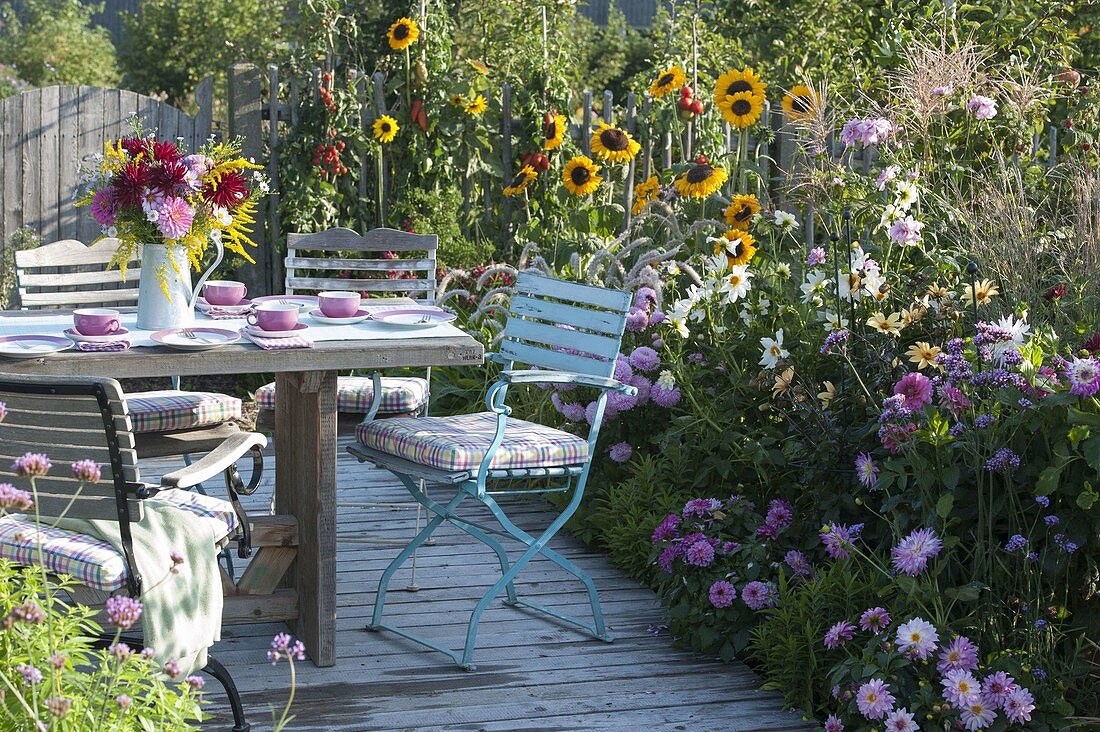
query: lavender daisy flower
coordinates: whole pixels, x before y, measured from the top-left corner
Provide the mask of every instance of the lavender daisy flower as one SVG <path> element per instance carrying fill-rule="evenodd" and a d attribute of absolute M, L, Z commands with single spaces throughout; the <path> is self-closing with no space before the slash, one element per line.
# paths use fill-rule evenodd
<path fill-rule="evenodd" d="M 996 417 L 989 414 L 980 414 L 975 420 L 975 427 L 979 429 L 985 429 L 993 425 L 996 421 Z"/>
<path fill-rule="evenodd" d="M 885 722 L 885 728 L 886 732 L 919 732 L 919 727 L 914 718 L 914 714 L 909 712 L 904 708 L 900 708 L 887 715 Z"/>
<path fill-rule="evenodd" d="M 12 509 L 25 511 L 30 510 L 33 506 L 33 501 L 30 493 L 16 488 L 11 483 L 0 483 L 0 509 Z"/>
<path fill-rule="evenodd" d="M 136 599 L 124 596 L 113 596 L 107 600 L 105 608 L 109 622 L 124 630 L 128 629 L 141 618 L 143 608 L 142 603 Z"/>
<path fill-rule="evenodd" d="M 943 649 L 938 657 L 937 668 L 942 674 L 953 670 L 974 671 L 978 666 L 978 649 L 969 639 L 963 636 L 958 636 Z"/>
<path fill-rule="evenodd" d="M 873 487 L 877 480 L 877 476 L 880 471 L 880 469 L 874 462 L 871 456 L 867 453 L 860 453 L 855 460 L 855 467 L 859 481 L 863 486 L 868 488 Z"/>
<path fill-rule="evenodd" d="M 95 461 L 88 459 L 84 459 L 73 463 L 71 467 L 72 472 L 75 478 L 83 482 L 95 484 L 101 479 L 101 470 L 99 465 Z"/>
<path fill-rule="evenodd" d="M 609 456 L 614 462 L 621 463 L 625 463 L 629 461 L 634 452 L 633 448 L 627 441 L 622 441 L 611 446 L 609 450 Z"/>
<path fill-rule="evenodd" d="M 746 605 L 753 610 L 759 610 L 773 606 L 775 601 L 773 589 L 769 585 L 759 581 L 754 581 L 749 583 L 743 588 L 741 596 Z"/>
<path fill-rule="evenodd" d="M 845 728 L 843 722 L 835 715 L 829 715 L 825 722 L 824 728 L 825 732 L 844 732 Z"/>
<path fill-rule="evenodd" d="M 675 537 L 681 520 L 679 515 L 675 514 L 668 514 L 658 525 L 655 529 L 652 535 L 652 541 L 655 545 L 666 539 Z"/>
<path fill-rule="evenodd" d="M 840 647 L 852 639 L 855 626 L 845 620 L 842 620 L 831 627 L 825 634 L 823 640 L 825 647 L 831 650 Z"/>
<path fill-rule="evenodd" d="M 879 679 L 872 679 L 860 687 L 856 694 L 857 705 L 860 712 L 865 718 L 873 720 L 881 719 L 894 708 L 895 699 L 889 690 L 889 685 Z"/>
<path fill-rule="evenodd" d="M 931 528 L 917 530 L 913 532 L 892 549 L 892 563 L 896 571 L 912 576 L 918 575 L 925 570 L 928 560 L 938 554 L 943 548 L 942 542 Z"/>
<path fill-rule="evenodd" d="M 18 474 L 24 477 L 32 478 L 46 475 L 52 465 L 46 454 L 28 452 L 13 461 L 12 470 Z"/>
<path fill-rule="evenodd" d="M 709 566 L 713 561 L 715 556 L 714 547 L 704 539 L 695 542 L 689 546 L 684 556 L 686 561 L 693 566 L 702 567 Z"/>
<path fill-rule="evenodd" d="M 939 638 L 935 627 L 920 617 L 916 617 L 898 627 L 896 637 L 899 650 L 921 660 L 925 659 L 935 651 Z"/>
<path fill-rule="evenodd" d="M 638 371 L 647 372 L 651 372 L 657 369 L 660 365 L 660 358 L 658 354 L 654 349 L 647 346 L 640 346 L 632 351 L 629 357 L 629 361 L 632 367 Z"/>
<path fill-rule="evenodd" d="M 807 267 L 813 267 L 822 264 L 826 261 L 826 253 L 823 247 L 816 247 L 811 249 L 807 257 L 806 264 Z"/>
<path fill-rule="evenodd" d="M 863 527 L 862 523 L 849 526 L 834 523 L 825 526 L 820 534 L 822 541 L 829 556 L 835 559 L 843 559 L 849 556 L 850 551 L 853 547 L 854 542 L 858 540 Z"/>
<path fill-rule="evenodd" d="M 1007 700 L 1010 692 L 1019 687 L 1014 683 L 1014 678 L 1002 671 L 998 671 L 986 677 L 982 683 L 982 692 L 983 698 L 992 708 L 1001 709 Z"/>
<path fill-rule="evenodd" d="M 721 580 L 713 583 L 708 593 L 709 599 L 712 605 L 716 608 L 723 608 L 730 607 L 733 603 L 737 596 L 736 588 L 731 583 Z"/>
<path fill-rule="evenodd" d="M 956 708 L 965 709 L 981 698 L 981 686 L 977 679 L 967 670 L 955 669 L 947 672 L 941 681 L 944 698 Z"/>
<path fill-rule="evenodd" d="M 1034 697 L 1026 688 L 1016 687 L 1009 692 L 1002 706 L 1007 721 L 1013 724 L 1020 724 L 1031 721 L 1031 713 L 1035 710 Z"/>
<path fill-rule="evenodd" d="M 859 620 L 859 626 L 863 631 L 876 633 L 880 632 L 888 627 L 891 619 L 889 614 L 883 607 L 874 607 L 863 612 Z"/>
<path fill-rule="evenodd" d="M 803 577 L 810 577 L 812 574 L 812 566 L 803 553 L 797 550 L 791 550 L 786 553 L 784 560 L 794 573 Z"/>

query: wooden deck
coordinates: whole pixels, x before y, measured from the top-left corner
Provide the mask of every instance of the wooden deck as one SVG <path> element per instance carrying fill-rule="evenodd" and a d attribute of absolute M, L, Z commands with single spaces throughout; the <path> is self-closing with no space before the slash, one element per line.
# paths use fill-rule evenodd
<path fill-rule="evenodd" d="M 365 631 L 380 572 L 399 549 L 396 544 L 340 542 L 338 558 L 338 664 L 328 669 L 299 664 L 294 730 L 597 730 L 601 729 L 756 730 L 810 730 L 797 714 L 783 711 L 780 697 L 758 690 L 759 680 L 741 663 L 724 664 L 675 647 L 666 631 L 657 631 L 663 615 L 653 593 L 569 536 L 559 535 L 551 544 L 594 576 L 615 642 L 609 645 L 522 610 L 498 606 L 486 612 L 479 630 L 476 672 L 462 672 L 444 655 L 428 651 L 393 635 Z M 406 592 L 407 569 L 393 578 L 385 616 L 459 648 L 464 640 L 465 622 L 480 594 L 500 576 L 494 555 L 461 533 L 444 526 L 435 545 L 421 551 L 416 578 L 420 592 Z M 272 636 L 287 629 L 281 622 L 228 626 L 213 652 L 229 669 L 241 690 L 254 730 L 271 729 L 271 708 L 284 705 L 290 688 L 287 663 L 272 666 L 265 657 Z M 535 560 L 517 580 L 517 591 L 547 605 L 584 615 L 588 604 L 581 585 L 546 560 Z M 340 446 L 339 493 L 349 500 L 400 500 L 408 498 L 391 474 L 353 460 Z M 411 534 L 416 511 L 376 508 L 341 511 L 339 536 L 403 539 Z M 539 532 L 553 512 L 541 501 L 516 499 L 507 504 L 520 527 Z M 206 729 L 228 730 L 228 710 L 210 682 L 210 711 L 217 714 Z M 271 491 L 271 475 L 249 503 L 249 510 L 264 511 Z M 145 464 L 146 474 L 173 463 Z M 208 486 L 216 496 L 221 486 Z"/>

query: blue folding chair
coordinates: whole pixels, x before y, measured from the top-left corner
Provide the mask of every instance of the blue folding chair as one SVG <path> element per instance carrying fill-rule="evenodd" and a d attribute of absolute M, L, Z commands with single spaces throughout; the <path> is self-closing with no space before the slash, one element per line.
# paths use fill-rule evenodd
<path fill-rule="evenodd" d="M 357 427 L 357 443 L 347 449 L 361 461 L 370 461 L 393 472 L 432 518 L 386 569 L 380 580 L 369 630 L 387 630 L 445 654 L 466 670 L 474 670 L 473 657 L 479 620 L 491 602 L 504 591 L 504 604 L 547 614 L 607 642 L 614 640 L 606 629 L 594 582 L 586 572 L 547 545 L 574 513 L 582 500 L 609 391 L 635 395 L 637 390 L 612 378 L 630 304 L 629 293 L 562 281 L 527 272 L 518 277 L 499 353 L 488 356 L 505 367 L 486 395 L 487 412 L 449 417 L 395 418 L 365 421 Z M 382 621 L 387 589 L 393 574 L 445 521 L 493 549 L 503 576 L 485 592 L 471 614 L 464 648 L 459 652 Z M 572 384 L 600 389 L 588 436 L 584 437 L 512 417 L 504 399 L 513 384 Z M 591 624 L 518 597 L 514 583 L 519 572 L 538 554 L 580 579 L 587 589 L 593 617 Z M 497 494 L 571 492 L 572 498 L 540 536 L 533 536 L 511 522 L 493 496 Z M 471 497 L 488 508 L 501 527 L 489 526 L 458 515 L 458 506 Z M 427 497 L 420 481 L 456 487 L 456 494 L 443 505 Z M 494 536 L 511 537 L 526 548 L 514 562 Z M 528 481 L 527 487 L 487 490 L 488 482 Z M 547 479 L 546 485 L 529 485 L 535 479 Z M 534 368 L 515 371 L 516 363 Z"/>

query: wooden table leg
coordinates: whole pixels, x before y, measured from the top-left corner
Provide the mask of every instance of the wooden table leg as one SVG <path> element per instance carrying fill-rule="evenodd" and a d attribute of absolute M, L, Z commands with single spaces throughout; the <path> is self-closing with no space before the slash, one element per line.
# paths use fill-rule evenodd
<path fill-rule="evenodd" d="M 297 516 L 299 536 L 298 553 L 293 569 L 293 580 L 298 596 L 299 615 L 295 631 L 317 667 L 335 665 L 336 603 L 336 455 L 337 445 L 336 372 L 289 372 L 278 374 L 276 380 L 275 450 L 276 456 L 275 512 Z"/>

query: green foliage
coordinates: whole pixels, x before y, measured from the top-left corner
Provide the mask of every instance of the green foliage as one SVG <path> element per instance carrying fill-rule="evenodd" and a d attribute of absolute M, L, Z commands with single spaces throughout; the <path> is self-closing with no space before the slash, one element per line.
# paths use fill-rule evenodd
<path fill-rule="evenodd" d="M 22 82 L 37 87 L 59 84 L 83 84 L 107 87 L 115 86 L 119 78 L 114 46 L 106 29 L 89 27 L 91 18 L 98 6 L 74 0 L 23 0 L 14 6 L 8 2 L 0 4 L 0 98 L 19 90 Z M 8 66 L 7 75 L 2 71 Z"/>
<path fill-rule="evenodd" d="M 143 0 L 138 12 L 125 18 L 120 59 L 128 83 L 134 90 L 148 94 L 163 94 L 169 103 L 179 106 L 205 76 L 214 76 L 216 80 L 224 80 L 229 64 L 247 61 L 262 67 L 272 59 L 281 37 L 286 7 L 286 0 Z"/>
<path fill-rule="evenodd" d="M 439 266 L 447 268 L 472 269 L 492 260 L 495 252 L 491 242 L 465 239 L 459 222 L 462 215 L 462 195 L 457 186 L 452 185 L 433 191 L 416 188 L 406 188 L 401 191 L 401 196 L 394 206 L 393 220 L 401 222 L 402 226 L 417 233 L 433 233 L 439 236 Z"/>
<path fill-rule="evenodd" d="M 28 228 L 17 230 L 10 238 L 8 244 L 4 249 L 4 258 L 0 266 L 0 308 L 6 309 L 15 301 L 17 280 L 16 275 L 15 252 L 34 248 L 42 244 L 41 238 L 32 230 Z"/>

